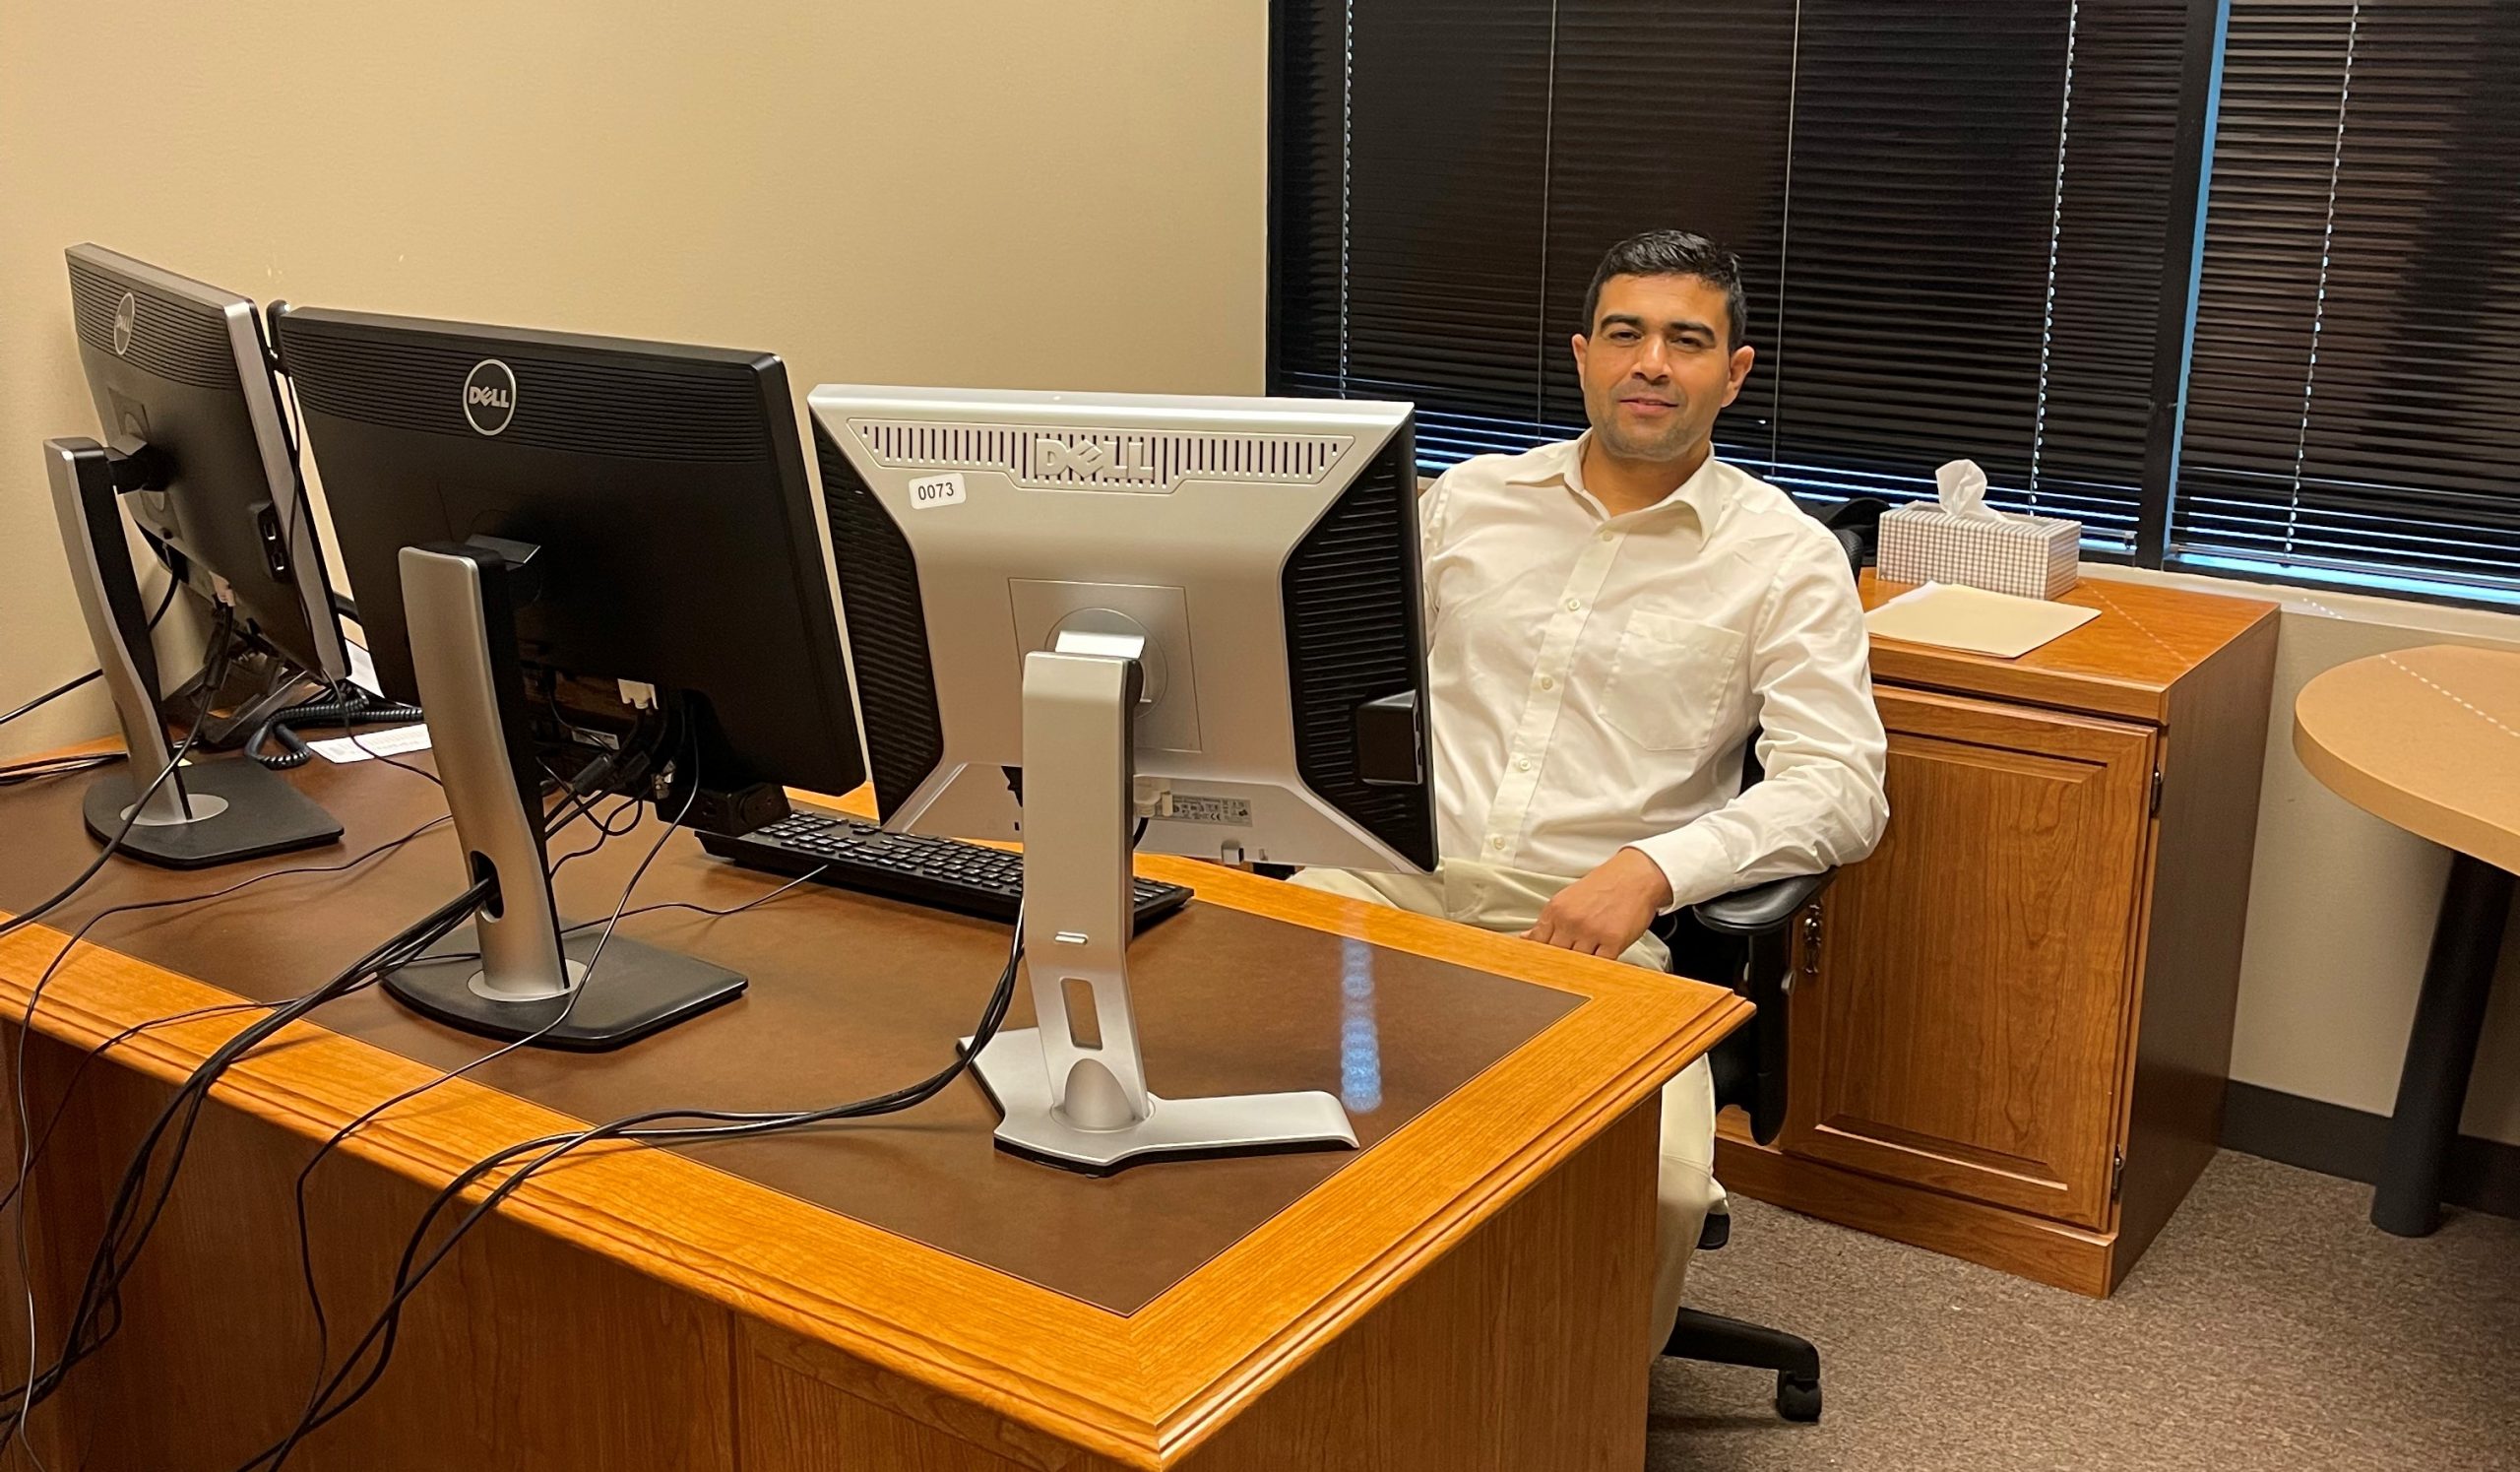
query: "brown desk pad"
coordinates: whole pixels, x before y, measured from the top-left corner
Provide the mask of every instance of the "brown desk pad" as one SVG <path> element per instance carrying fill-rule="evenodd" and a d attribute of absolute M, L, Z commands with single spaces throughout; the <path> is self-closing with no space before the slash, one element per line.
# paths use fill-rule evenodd
<path fill-rule="evenodd" d="M 931 1073 L 974 1023 L 1004 959 L 1004 927 L 808 884 L 754 911 L 719 920 L 675 910 L 625 918 L 620 933 L 724 964 L 752 979 L 743 999 L 608 1056 L 521 1051 L 466 1077 L 589 1121 L 668 1106 L 760 1111 L 817 1106 L 883 1092 Z M 1354 1159 L 1349 1151 L 1145 1165 L 1098 1181 L 1010 1156 L 993 1148 L 994 1111 L 968 1077 L 909 1114 L 798 1134 L 688 1147 L 686 1152 L 733 1175 L 1120 1314 L 1134 1312 Z M 1343 1095 L 1366 1150 L 1576 1007 L 1581 996 L 1196 901 L 1138 939 L 1131 964 L 1150 1086 L 1170 1095 L 1316 1088 Z M 249 998 L 267 1001 L 302 992 L 454 893 L 460 879 L 451 830 L 441 829 L 346 874 L 284 876 L 215 902 L 107 918 L 88 939 Z M 107 904 L 205 893 L 261 871 L 345 862 L 444 812 L 435 787 L 377 761 L 336 768 L 318 759 L 292 778 L 346 825 L 341 845 L 187 874 L 118 859 L 49 924 L 69 931 Z M 85 774 L 0 792 L 0 909 L 16 913 L 41 901 L 94 856 L 78 814 Z M 414 1017 L 372 989 L 315 1014 L 325 1026 L 436 1068 L 458 1067 L 495 1045 Z M 721 910 L 764 895 L 782 881 L 717 863 L 676 833 L 641 883 L 632 907 L 677 899 Z M 557 884 L 564 922 L 604 918 L 657 832 L 652 820 L 563 869 Z M 555 857 L 590 841 L 583 822 L 554 844 Z M 1022 989 L 1009 1027 L 1031 1024 Z M 426 1094 L 395 1115 L 425 1118 Z"/>

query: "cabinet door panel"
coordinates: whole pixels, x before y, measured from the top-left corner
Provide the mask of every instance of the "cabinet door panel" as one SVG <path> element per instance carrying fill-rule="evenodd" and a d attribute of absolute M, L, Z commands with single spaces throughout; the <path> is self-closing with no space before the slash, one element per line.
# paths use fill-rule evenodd
<path fill-rule="evenodd" d="M 2154 736 L 2149 729 L 1912 691 L 1877 692 L 1891 741 L 1887 775 L 1893 816 L 1880 851 L 1841 876 L 1825 898 L 1818 967 L 1795 997 L 1787 1152 L 2094 1228 L 2106 1225 L 2139 877 L 2148 825 Z"/>

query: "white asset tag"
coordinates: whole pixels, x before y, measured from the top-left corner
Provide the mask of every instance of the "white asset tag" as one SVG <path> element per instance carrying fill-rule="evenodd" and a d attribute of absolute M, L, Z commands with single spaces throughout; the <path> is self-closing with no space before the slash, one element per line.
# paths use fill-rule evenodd
<path fill-rule="evenodd" d="M 909 487 L 912 510 L 922 510 L 962 504 L 966 499 L 965 481 L 961 474 L 952 473 L 910 480 Z"/>

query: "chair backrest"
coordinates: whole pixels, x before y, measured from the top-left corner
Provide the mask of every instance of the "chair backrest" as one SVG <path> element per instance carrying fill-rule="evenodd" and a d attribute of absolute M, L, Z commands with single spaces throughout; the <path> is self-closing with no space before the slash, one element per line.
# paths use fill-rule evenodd
<path fill-rule="evenodd" d="M 1851 575 L 1859 579 L 1861 569 L 1876 559 L 1879 516 L 1888 508 L 1887 503 L 1871 497 L 1858 497 L 1832 506 L 1816 507 L 1796 497 L 1796 505 L 1829 529 L 1848 558 Z M 1764 773 L 1757 756 L 1756 733 L 1744 745 L 1742 787 L 1746 788 L 1762 780 Z"/>
<path fill-rule="evenodd" d="M 1873 497 L 1858 496 L 1831 505 L 1816 507 L 1797 499 L 1796 504 L 1838 536 L 1841 543 L 1847 548 L 1852 567 L 1857 571 L 1876 560 L 1879 519 L 1890 507 L 1889 502 Z"/>
<path fill-rule="evenodd" d="M 1738 1106 L 1749 1113 L 1754 1139 L 1766 1144 L 1780 1132 L 1784 1120 L 1793 958 L 1791 917 L 1774 928 L 1747 935 L 1718 933 L 1683 910 L 1656 928 L 1671 949 L 1674 972 L 1727 982 L 1758 1007 L 1753 1020 L 1711 1052 L 1710 1064 L 1719 1108 Z M 1797 500 L 1796 505 L 1828 527 L 1848 557 L 1852 576 L 1872 560 L 1877 542 L 1877 522 L 1887 503 L 1871 498 L 1858 498 L 1819 509 Z M 1755 734 L 1743 746 L 1743 788 L 1763 780 Z"/>

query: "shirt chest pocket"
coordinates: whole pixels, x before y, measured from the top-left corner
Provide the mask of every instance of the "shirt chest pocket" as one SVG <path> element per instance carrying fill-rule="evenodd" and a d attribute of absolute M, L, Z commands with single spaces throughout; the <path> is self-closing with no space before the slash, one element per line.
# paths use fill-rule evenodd
<path fill-rule="evenodd" d="M 1641 610 L 1632 612 L 1614 650 L 1601 704 L 1602 717 L 1609 726 L 1644 749 L 1687 752 L 1704 746 L 1717 736 L 1719 722 L 1731 706 L 1746 642 L 1743 634 L 1718 626 Z"/>

